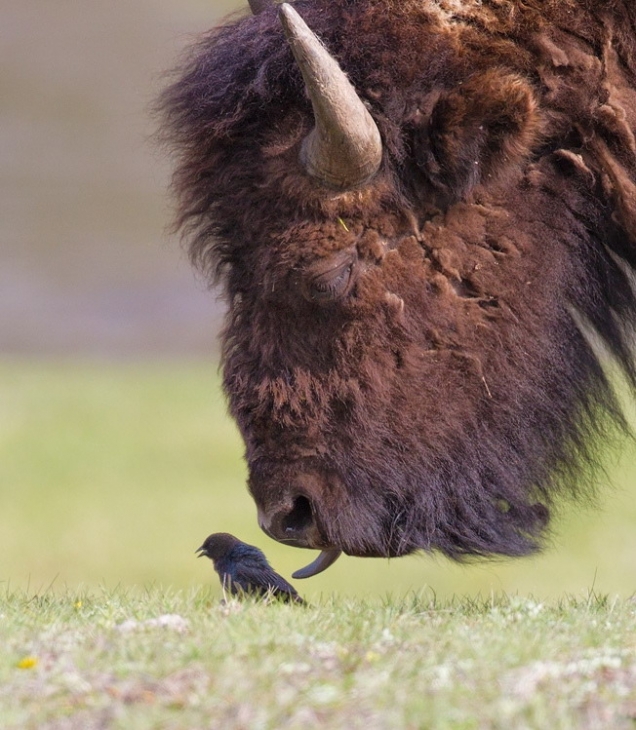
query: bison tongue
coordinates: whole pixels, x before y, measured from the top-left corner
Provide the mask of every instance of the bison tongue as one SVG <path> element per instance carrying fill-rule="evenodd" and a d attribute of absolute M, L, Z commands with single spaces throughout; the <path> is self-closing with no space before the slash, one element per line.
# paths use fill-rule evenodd
<path fill-rule="evenodd" d="M 342 553 L 341 549 L 333 548 L 327 550 L 323 550 L 317 558 L 312 563 L 305 567 L 296 571 L 291 575 L 295 579 L 302 579 L 314 576 L 322 572 L 332 565 L 339 557 Z"/>

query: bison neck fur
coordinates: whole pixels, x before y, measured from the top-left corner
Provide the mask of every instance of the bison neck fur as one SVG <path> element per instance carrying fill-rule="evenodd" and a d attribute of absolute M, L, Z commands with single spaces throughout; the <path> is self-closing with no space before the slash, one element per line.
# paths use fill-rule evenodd
<path fill-rule="evenodd" d="M 256 16 L 236 18 L 200 39 L 161 98 L 164 138 L 176 154 L 174 188 L 178 202 L 177 226 L 185 233 L 193 260 L 224 290 L 229 308 L 223 338 L 224 389 L 246 445 L 250 488 L 264 523 L 278 539 L 285 539 L 270 523 L 283 515 L 312 527 L 306 547 L 338 547 L 353 555 L 402 555 L 419 549 L 438 550 L 455 559 L 476 555 L 523 555 L 537 548 L 562 497 L 589 494 L 600 438 L 626 427 L 591 340 L 597 338 L 636 384 L 631 348 L 636 303 L 629 276 L 636 263 L 636 5 L 622 0 L 491 0 L 303 0 L 294 6 L 344 70 L 379 127 L 384 149 L 381 170 L 365 185 L 341 193 L 308 176 L 299 150 L 314 124 L 313 111 L 273 6 Z"/>

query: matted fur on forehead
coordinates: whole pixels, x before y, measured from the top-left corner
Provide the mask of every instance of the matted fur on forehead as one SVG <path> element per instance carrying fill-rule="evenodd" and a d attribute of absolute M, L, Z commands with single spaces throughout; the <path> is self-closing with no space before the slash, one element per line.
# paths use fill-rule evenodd
<path fill-rule="evenodd" d="M 337 203 L 307 180 L 296 159 L 298 143 L 311 127 L 313 115 L 298 72 L 274 11 L 255 16 L 243 18 L 211 31 L 197 43 L 176 73 L 177 81 L 165 91 L 159 104 L 164 121 L 162 137 L 176 156 L 174 188 L 178 202 L 177 226 L 188 234 L 193 258 L 211 273 L 226 262 L 226 249 L 211 242 L 224 240 L 224 230 L 240 226 L 244 236 L 263 226 L 263 220 L 288 220 L 302 210 L 318 216 L 337 214 Z M 394 200 L 411 181 L 412 141 L 404 128 L 439 92 L 459 89 L 469 78 L 482 73 L 524 76 L 538 95 L 542 88 L 536 75 L 544 73 L 549 84 L 549 105 L 540 102 L 551 132 L 575 115 L 584 121 L 601 90 L 598 78 L 585 85 L 585 97 L 577 97 L 568 78 L 551 83 L 547 76 L 554 67 L 551 36 L 559 32 L 559 14 L 580 37 L 591 36 L 591 42 L 600 44 L 600 25 L 578 30 L 564 3 L 548 3 L 532 0 L 521 5 L 508 2 L 447 2 L 368 0 L 310 0 L 296 4 L 306 21 L 331 50 L 370 109 L 383 137 L 386 161 L 374 187 L 348 196 L 344 202 L 365 214 L 377 199 Z M 582 53 L 580 41 L 568 41 Z M 262 185 L 281 194 L 268 194 Z"/>

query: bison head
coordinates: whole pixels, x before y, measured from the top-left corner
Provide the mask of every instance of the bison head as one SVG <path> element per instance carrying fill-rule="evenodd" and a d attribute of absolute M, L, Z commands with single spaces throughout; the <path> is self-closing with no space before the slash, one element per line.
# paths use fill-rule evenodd
<path fill-rule="evenodd" d="M 588 335 L 595 329 L 633 379 L 626 330 L 636 308 L 626 269 L 634 264 L 634 97 L 628 69 L 635 56 L 610 10 L 593 16 L 585 3 L 568 10 L 538 2 L 505 3 L 362 0 L 309 0 L 296 4 L 306 21 L 290 6 L 250 0 L 255 15 L 232 22 L 204 37 L 162 99 L 168 140 L 179 154 L 174 183 L 180 201 L 179 224 L 189 237 L 193 258 L 223 284 L 229 307 L 223 338 L 224 387 L 246 446 L 250 488 L 264 532 L 289 545 L 323 550 L 323 557 L 300 577 L 318 572 L 342 551 L 356 556 L 398 556 L 420 549 L 437 549 L 454 558 L 491 554 L 522 555 L 536 548 L 557 496 L 584 488 L 581 465 L 593 463 L 594 435 L 621 420 Z"/>

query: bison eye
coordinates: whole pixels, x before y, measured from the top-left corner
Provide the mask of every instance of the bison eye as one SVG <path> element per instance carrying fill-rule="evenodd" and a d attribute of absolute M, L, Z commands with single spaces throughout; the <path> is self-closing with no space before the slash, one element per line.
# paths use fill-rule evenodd
<path fill-rule="evenodd" d="M 320 302 L 334 301 L 343 295 L 348 286 L 351 275 L 352 267 L 352 263 L 341 266 L 334 270 L 315 278 L 309 282 L 308 294 L 311 301 Z"/>
<path fill-rule="evenodd" d="M 350 289 L 352 283 L 355 258 L 350 252 L 343 252 L 337 256 L 337 260 L 332 259 L 327 262 L 321 262 L 307 271 L 303 280 L 302 293 L 308 301 L 320 304 L 333 302 L 343 297 Z"/>

